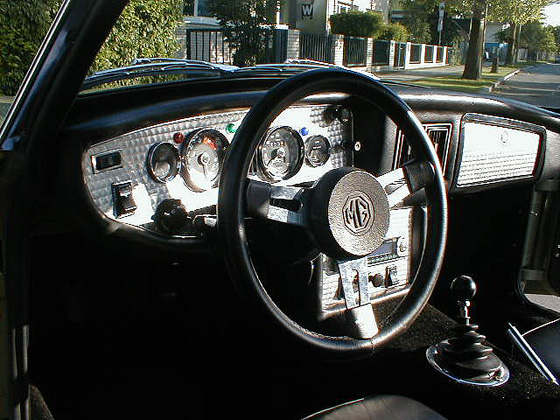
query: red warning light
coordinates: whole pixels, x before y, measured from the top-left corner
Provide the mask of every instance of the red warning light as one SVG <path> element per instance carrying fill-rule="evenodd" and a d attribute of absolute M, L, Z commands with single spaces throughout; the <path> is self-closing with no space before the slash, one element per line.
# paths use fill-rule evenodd
<path fill-rule="evenodd" d="M 178 144 L 181 144 L 184 140 L 185 137 L 183 133 L 181 132 L 175 132 L 173 136 L 173 141 Z"/>

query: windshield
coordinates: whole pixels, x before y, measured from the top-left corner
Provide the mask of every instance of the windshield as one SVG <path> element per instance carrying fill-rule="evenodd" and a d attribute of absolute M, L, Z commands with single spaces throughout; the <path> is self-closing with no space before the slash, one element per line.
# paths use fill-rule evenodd
<path fill-rule="evenodd" d="M 401 82 L 434 88 L 507 97 L 556 110 L 560 108 L 560 56 L 559 52 L 560 26 L 559 7 L 544 1 L 537 12 L 525 13 L 524 21 L 516 20 L 499 9 L 482 16 L 466 0 L 447 5 L 434 1 L 405 0 L 378 4 L 367 1 L 346 2 L 335 0 L 333 8 L 322 2 L 275 0 L 131 0 L 118 20 L 92 65 L 82 88 L 83 92 L 120 88 L 126 86 L 205 78 L 291 74 L 318 66 L 342 66 L 375 75 L 388 82 Z M 0 18 L 2 45 L 0 56 L 0 120 L 4 116 L 49 25 L 62 0 L 44 0 L 40 2 L 5 2 L 5 11 Z"/>

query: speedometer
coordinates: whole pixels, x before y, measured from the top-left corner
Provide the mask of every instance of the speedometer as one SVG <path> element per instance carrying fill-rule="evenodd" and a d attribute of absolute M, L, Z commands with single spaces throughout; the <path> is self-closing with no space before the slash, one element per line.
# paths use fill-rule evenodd
<path fill-rule="evenodd" d="M 183 177 L 188 186 L 195 191 L 204 191 L 216 186 L 218 183 L 228 142 L 224 135 L 218 131 L 210 129 L 202 129 L 192 133 L 189 137 L 182 150 Z"/>
<path fill-rule="evenodd" d="M 303 161 L 303 141 L 300 135 L 294 130 L 289 127 L 282 126 L 271 130 L 259 147 L 257 154 L 258 158 L 259 168 L 264 176 L 272 181 L 278 181 L 290 178 L 297 173 L 301 166 Z"/>

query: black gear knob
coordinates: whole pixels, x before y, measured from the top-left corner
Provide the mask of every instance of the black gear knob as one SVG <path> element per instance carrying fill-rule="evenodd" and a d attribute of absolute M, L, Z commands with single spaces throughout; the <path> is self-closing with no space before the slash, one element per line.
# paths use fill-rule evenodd
<path fill-rule="evenodd" d="M 453 294 L 457 299 L 459 301 L 463 302 L 472 299 L 476 293 L 477 289 L 476 283 L 474 281 L 471 277 L 464 275 L 460 275 L 454 279 L 451 283 L 450 288 Z"/>

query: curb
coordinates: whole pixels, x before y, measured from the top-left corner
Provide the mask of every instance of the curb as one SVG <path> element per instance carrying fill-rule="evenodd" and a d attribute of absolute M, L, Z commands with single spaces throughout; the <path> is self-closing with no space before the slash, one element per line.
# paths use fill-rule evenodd
<path fill-rule="evenodd" d="M 491 92 L 504 82 L 517 74 L 523 69 L 521 68 L 520 68 L 504 76 L 497 81 L 495 82 L 491 85 L 483 88 L 483 91 L 487 92 Z"/>

